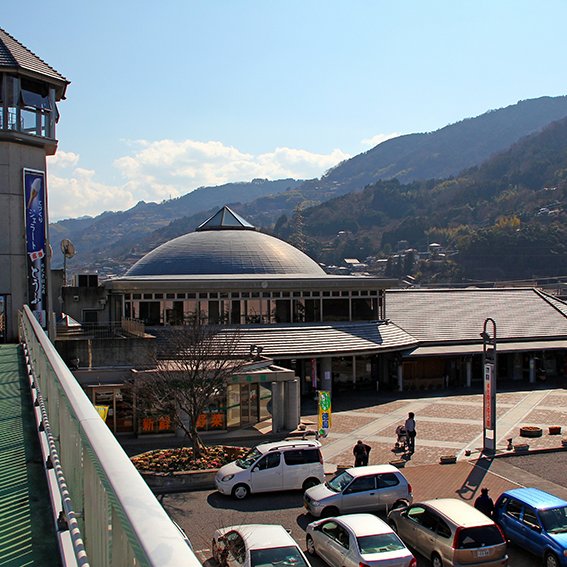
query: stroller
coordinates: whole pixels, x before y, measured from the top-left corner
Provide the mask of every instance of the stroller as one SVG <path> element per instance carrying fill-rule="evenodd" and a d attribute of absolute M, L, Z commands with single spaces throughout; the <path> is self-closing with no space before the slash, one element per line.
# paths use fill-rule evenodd
<path fill-rule="evenodd" d="M 398 425 L 395 430 L 396 436 L 396 441 L 394 447 L 393 452 L 406 452 L 409 448 L 407 431 L 403 425 Z"/>

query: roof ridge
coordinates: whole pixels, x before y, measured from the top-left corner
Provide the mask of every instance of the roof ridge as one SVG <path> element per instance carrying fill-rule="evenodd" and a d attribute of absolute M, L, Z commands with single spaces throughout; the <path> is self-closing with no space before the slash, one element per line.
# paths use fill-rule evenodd
<path fill-rule="evenodd" d="M 36 64 L 39 63 L 51 71 L 50 77 L 68 83 L 70 82 L 59 72 L 8 32 L 2 28 L 0 28 L 0 43 L 5 47 L 5 53 L 9 55 L 15 67 L 40 74 L 45 74 L 39 69 L 34 69 L 33 65 L 31 66 L 22 61 L 22 54 L 18 54 L 14 49 L 15 47 L 23 51 L 26 55 L 31 56 Z M 10 45 L 11 42 L 16 45 Z"/>

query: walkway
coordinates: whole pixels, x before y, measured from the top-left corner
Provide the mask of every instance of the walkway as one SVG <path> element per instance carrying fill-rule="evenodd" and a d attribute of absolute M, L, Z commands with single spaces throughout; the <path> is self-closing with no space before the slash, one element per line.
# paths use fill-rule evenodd
<path fill-rule="evenodd" d="M 59 565 L 59 556 L 51 516 L 51 511 L 41 455 L 35 430 L 35 424 L 30 399 L 22 352 L 18 345 L 0 345 L 0 567 L 21 567 L 28 566 L 49 567 Z"/>
<path fill-rule="evenodd" d="M 352 448 L 359 438 L 372 447 L 370 463 L 386 463 L 398 457 L 392 451 L 396 439 L 395 430 L 397 425 L 403 424 L 409 411 L 415 412 L 417 425 L 416 451 L 406 466 L 438 463 L 441 455 L 455 455 L 462 460 L 470 450 L 469 459 L 478 458 L 482 445 L 482 394 L 461 390 L 457 392 L 441 392 L 420 397 L 387 398 L 374 392 L 366 392 L 343 394 L 333 401 L 332 426 L 328 437 L 322 440 L 325 460 L 340 466 L 353 463 Z M 549 425 L 563 425 L 564 435 L 567 428 L 567 391 L 561 388 L 545 389 L 540 387 L 534 390 L 506 391 L 497 394 L 497 452 L 506 452 L 507 438 L 513 438 L 513 443 L 528 442 L 531 448 L 561 448 L 561 436 L 547 435 Z M 522 425 L 538 425 L 544 429 L 544 434 L 541 438 L 527 439 L 520 438 L 519 431 Z M 302 420 L 316 425 L 317 419 L 313 403 L 310 411 L 303 411 Z"/>

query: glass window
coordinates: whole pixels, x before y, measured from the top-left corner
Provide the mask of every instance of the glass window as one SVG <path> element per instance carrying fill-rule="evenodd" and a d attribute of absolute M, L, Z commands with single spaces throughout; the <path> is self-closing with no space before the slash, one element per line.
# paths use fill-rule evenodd
<path fill-rule="evenodd" d="M 352 493 L 363 492 L 376 489 L 375 476 L 368 476 L 366 477 L 361 477 L 357 478 L 353 481 L 345 492 L 348 493 Z"/>
<path fill-rule="evenodd" d="M 323 321 L 349 321 L 349 299 L 323 299 Z"/>
<path fill-rule="evenodd" d="M 363 320 L 367 321 L 377 319 L 377 314 L 373 309 L 373 300 L 369 298 L 353 298 L 351 303 L 352 307 L 352 321 L 359 321 Z"/>
<path fill-rule="evenodd" d="M 285 546 L 280 547 L 251 550 L 250 555 L 250 567 L 266 567 L 274 565 L 300 567 L 308 567 L 297 546 Z"/>
<path fill-rule="evenodd" d="M 538 527 L 540 526 L 539 521 L 534 510 L 526 506 L 523 519 L 524 523 L 528 525 L 530 528 L 534 527 Z"/>
<path fill-rule="evenodd" d="M 371 535 L 356 538 L 361 554 L 367 554 L 384 553 L 406 549 L 405 546 L 398 536 L 393 533 L 387 533 L 383 534 Z"/>
<path fill-rule="evenodd" d="M 379 488 L 386 488 L 396 486 L 399 484 L 399 479 L 395 473 L 385 473 L 383 474 L 377 475 L 377 482 Z"/>
<path fill-rule="evenodd" d="M 413 506 L 408 509 L 407 513 L 407 517 L 417 523 L 421 523 L 422 516 L 425 514 L 425 508 L 424 508 L 420 506 Z"/>
<path fill-rule="evenodd" d="M 541 510 L 539 513 L 543 526 L 548 533 L 567 533 L 567 505 L 562 507 L 554 508 L 546 510 Z"/>
<path fill-rule="evenodd" d="M 275 468 L 280 465 L 281 455 L 278 451 L 273 453 L 270 453 L 264 456 L 257 464 L 255 468 L 261 470 L 265 470 Z"/>
<path fill-rule="evenodd" d="M 491 525 L 489 526 L 484 526 L 465 528 L 458 532 L 457 549 L 467 549 L 492 546 L 504 543 L 503 537 L 496 525 Z"/>
<path fill-rule="evenodd" d="M 506 509 L 506 513 L 510 515 L 512 517 L 520 521 L 522 509 L 522 504 L 519 502 L 515 500 L 510 500 Z"/>
<path fill-rule="evenodd" d="M 445 521 L 440 518 L 438 518 L 437 530 L 437 534 L 440 536 L 444 538 L 450 538 L 452 534 L 450 527 L 449 527 Z"/>
<path fill-rule="evenodd" d="M 305 322 L 321 322 L 321 303 L 319 299 L 305 299 L 304 305 L 305 311 Z"/>

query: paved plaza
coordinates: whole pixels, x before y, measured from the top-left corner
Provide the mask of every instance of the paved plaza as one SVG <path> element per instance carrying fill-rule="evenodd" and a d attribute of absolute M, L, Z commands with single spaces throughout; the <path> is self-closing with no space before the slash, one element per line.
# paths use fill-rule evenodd
<path fill-rule="evenodd" d="M 406 395 L 402 399 L 382 396 L 374 392 L 344 393 L 333 398 L 332 426 L 328 437 L 322 440 L 325 460 L 338 466 L 353 465 L 352 447 L 359 438 L 371 447 L 370 464 L 386 463 L 399 457 L 392 451 L 396 438 L 395 430 L 398 425 L 403 424 L 409 411 L 415 412 L 417 426 L 416 451 L 407 462 L 406 470 L 413 466 L 439 463 L 440 456 L 455 455 L 460 461 L 478 458 L 482 444 L 482 425 L 483 399 L 481 393 L 460 392 L 424 394 L 419 397 L 410 397 Z M 497 393 L 497 453 L 506 453 L 507 439 L 512 438 L 514 443 L 529 443 L 530 449 L 561 448 L 562 435 L 548 435 L 548 426 L 561 425 L 565 434 L 567 426 L 567 391 L 562 388 L 545 389 L 539 387 L 534 390 L 524 389 Z M 543 437 L 529 439 L 520 437 L 520 426 L 537 425 L 543 428 Z M 309 408 L 304 407 L 302 419 L 310 427 L 316 427 L 317 417 L 314 403 Z"/>

